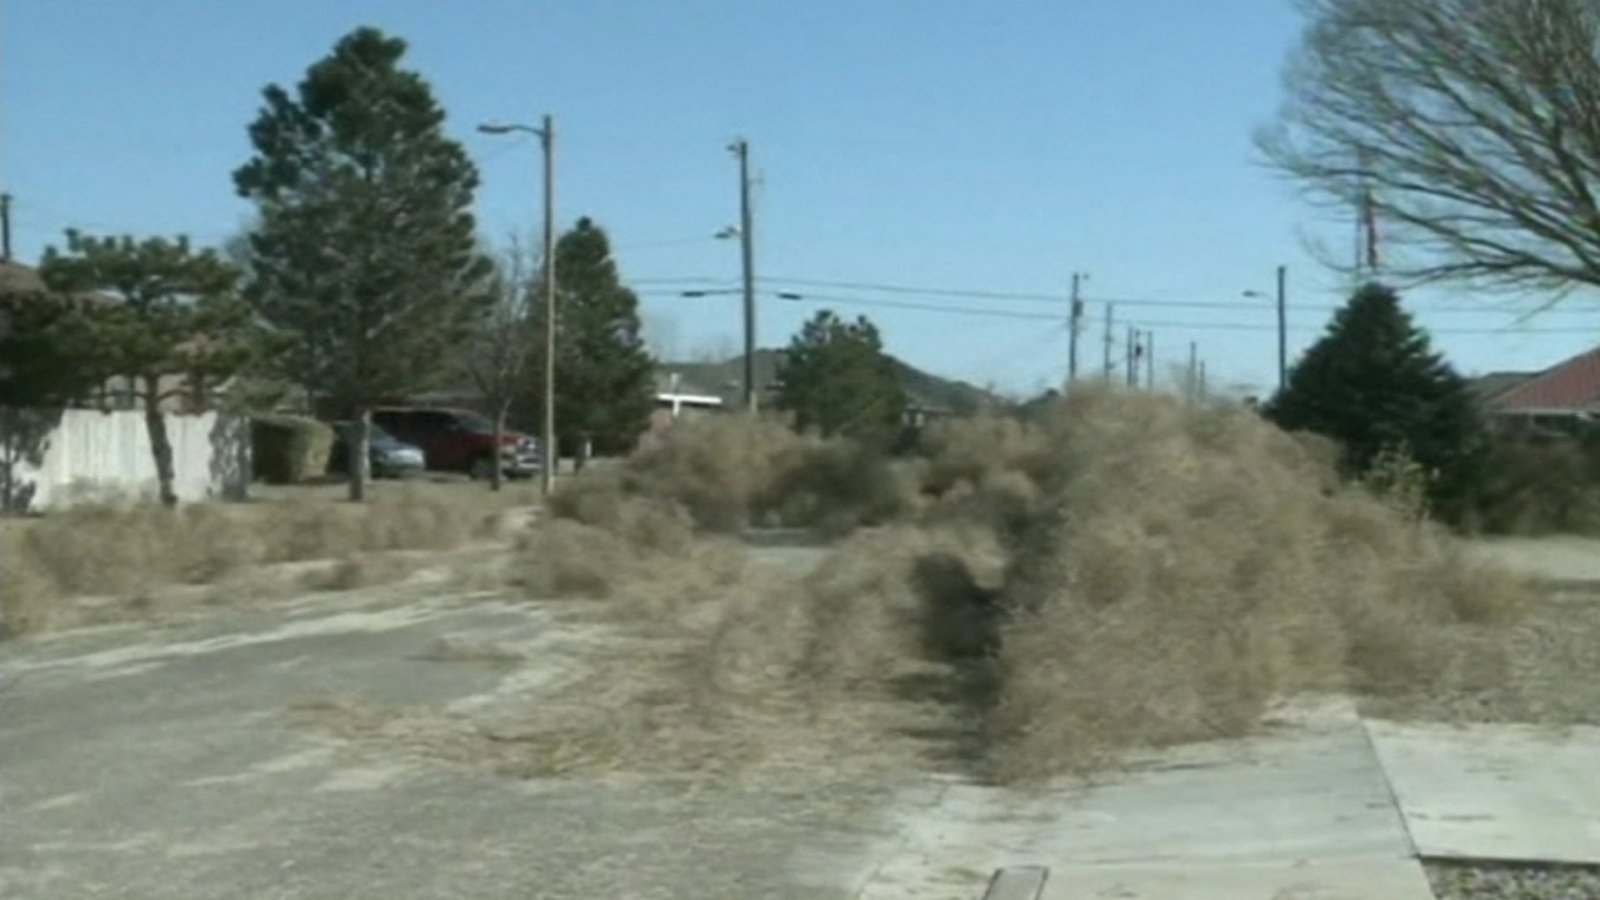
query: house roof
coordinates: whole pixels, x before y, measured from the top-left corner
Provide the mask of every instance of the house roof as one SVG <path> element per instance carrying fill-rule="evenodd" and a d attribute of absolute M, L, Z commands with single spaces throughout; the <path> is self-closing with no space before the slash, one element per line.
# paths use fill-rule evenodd
<path fill-rule="evenodd" d="M 658 368 L 654 379 L 656 394 L 667 395 L 721 397 L 724 391 L 718 388 L 707 385 L 692 377 L 683 377 L 671 368 Z"/>
<path fill-rule="evenodd" d="M 1495 398 L 1537 376 L 1537 372 L 1519 372 L 1504 371 L 1490 373 L 1469 379 L 1468 388 L 1480 403 L 1491 403 Z"/>
<path fill-rule="evenodd" d="M 1560 363 L 1490 398 L 1489 406 L 1497 412 L 1513 412 L 1527 410 L 1557 410 L 1578 412 L 1600 406 L 1600 346 Z"/>
<path fill-rule="evenodd" d="M 46 291 L 46 285 L 35 269 L 13 262 L 5 261 L 0 263 L 0 294 L 23 294 L 42 293 Z"/>

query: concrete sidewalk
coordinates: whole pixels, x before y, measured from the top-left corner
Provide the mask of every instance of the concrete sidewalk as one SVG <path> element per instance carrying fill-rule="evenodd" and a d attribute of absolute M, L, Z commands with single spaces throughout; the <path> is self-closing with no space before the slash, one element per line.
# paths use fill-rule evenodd
<path fill-rule="evenodd" d="M 1335 699 L 1287 712 L 1277 732 L 1252 738 L 1179 748 L 1139 759 L 1126 771 L 1089 787 L 1063 781 L 1031 791 L 950 783 L 931 805 L 917 809 L 904 820 L 899 845 L 882 848 L 887 860 L 861 897 L 866 900 L 980 896 L 991 872 L 1004 866 L 1037 865 L 1049 867 L 1046 900 L 1106 897 L 1199 900 L 1289 896 L 1357 900 L 1431 900 L 1432 894 L 1352 704 Z"/>

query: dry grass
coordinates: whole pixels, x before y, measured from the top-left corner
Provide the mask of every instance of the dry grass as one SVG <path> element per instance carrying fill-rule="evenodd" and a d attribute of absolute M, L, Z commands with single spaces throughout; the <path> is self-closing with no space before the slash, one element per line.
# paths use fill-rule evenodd
<path fill-rule="evenodd" d="M 591 494 L 575 513 L 584 519 L 556 518 L 533 527 L 519 538 L 509 580 L 529 597 L 539 599 L 576 598 L 607 599 L 606 611 L 616 617 L 654 619 L 676 616 L 739 581 L 746 562 L 745 554 L 731 542 L 716 538 L 695 539 L 686 512 L 672 504 L 604 492 Z"/>
<path fill-rule="evenodd" d="M 1499 684 L 1539 681 L 1517 667 L 1540 653 L 1503 636 L 1549 640 L 1524 618 L 1533 601 L 1525 584 L 1466 564 L 1447 535 L 1337 478 L 1327 445 L 1286 435 L 1241 408 L 1192 409 L 1148 394 L 1080 392 L 1037 428 L 992 421 L 947 425 L 931 433 L 915 459 L 892 464 L 894 507 L 840 500 L 853 525 L 882 516 L 895 524 L 857 530 L 807 575 L 753 562 L 729 541 L 694 536 L 790 515 L 815 524 L 830 517 L 828 498 L 861 490 L 859 449 L 776 433 L 767 425 L 723 419 L 642 454 L 615 473 L 574 480 L 555 500 L 552 517 L 523 536 L 510 570 L 529 596 L 593 599 L 570 607 L 633 623 L 631 644 L 585 649 L 586 681 L 531 703 L 517 722 L 437 721 L 414 711 L 382 718 L 334 712 L 335 719 L 433 748 L 428 752 L 524 775 L 624 767 L 720 770 L 772 760 L 855 760 L 903 745 L 912 732 L 965 748 L 953 758 L 1001 779 L 1028 779 L 1113 764 L 1128 749 L 1247 733 L 1274 699 L 1303 690 L 1352 689 L 1389 704 L 1491 696 Z M 1523 705 L 1507 715 L 1571 713 L 1545 686 L 1518 688 Z M 1573 645 L 1571 672 L 1591 672 L 1592 658 Z"/>
<path fill-rule="evenodd" d="M 154 506 L 106 503 L 71 508 L 9 529 L 0 590 L 6 634 L 19 634 L 51 627 L 51 623 L 71 621 L 63 609 L 72 597 L 137 596 L 169 586 L 226 583 L 254 567 L 266 564 L 328 559 L 342 561 L 315 586 L 326 589 L 347 589 L 399 577 L 407 568 L 402 562 L 381 559 L 377 554 L 407 550 L 445 550 L 497 536 L 502 510 L 498 500 L 485 501 L 486 494 L 404 488 L 380 494 L 365 507 L 345 503 L 284 501 L 233 506 L 197 504 L 174 511 Z"/>
<path fill-rule="evenodd" d="M 583 507 L 619 503 L 621 497 L 643 497 L 680 506 L 699 530 L 714 533 L 736 533 L 748 527 L 806 527 L 832 534 L 902 518 L 916 507 L 918 487 L 914 470 L 893 465 L 880 453 L 855 441 L 823 439 L 794 432 L 780 421 L 730 416 L 684 422 L 612 470 L 569 482 L 550 502 L 555 515 L 587 520 Z"/>
<path fill-rule="evenodd" d="M 1532 601 L 1526 585 L 1496 573 L 1469 570 L 1445 537 L 1356 489 L 1330 491 L 1326 459 L 1242 409 L 1191 410 L 1163 398 L 1092 392 L 1079 394 L 1059 410 L 1051 429 L 1058 486 L 1021 547 L 1004 599 L 1012 619 L 1002 628 L 1000 689 L 992 722 L 998 764 L 1004 776 L 1025 777 L 1104 764 L 1125 748 L 1235 735 L 1252 728 L 1271 698 L 1304 689 L 1348 685 L 1379 694 L 1412 690 L 1444 670 L 1449 629 L 1516 618 Z"/>
<path fill-rule="evenodd" d="M 523 583 L 534 595 L 602 597 L 625 618 L 645 622 L 679 642 L 678 662 L 653 674 L 705 729 L 723 735 L 738 722 L 740 758 L 757 759 L 782 742 L 838 742 L 861 732 L 837 713 L 893 697 L 944 701 L 951 722 L 977 723 L 985 773 L 1012 780 L 1106 765 L 1130 748 L 1241 734 L 1253 728 L 1272 699 L 1306 689 L 1352 688 L 1374 696 L 1401 697 L 1497 670 L 1504 660 L 1463 638 L 1520 619 L 1532 600 L 1523 583 L 1465 564 L 1446 535 L 1357 488 L 1340 486 L 1326 445 L 1284 434 L 1242 409 L 1195 409 L 1145 394 L 1079 393 L 1042 428 L 990 421 L 942 426 L 900 472 L 913 474 L 923 505 L 897 525 L 855 532 L 805 578 L 741 563 L 725 547 L 691 538 L 694 503 L 727 513 L 711 524 L 745 522 L 766 487 L 786 480 L 768 474 L 707 484 L 696 466 L 715 458 L 715 447 L 691 443 L 696 467 L 675 459 L 669 491 L 626 470 L 611 484 L 562 496 L 556 520 L 530 534 L 523 548 Z M 763 443 L 796 460 L 817 456 L 747 424 L 717 425 L 716 438 L 746 448 Z M 849 466 L 811 469 L 844 482 Z"/>

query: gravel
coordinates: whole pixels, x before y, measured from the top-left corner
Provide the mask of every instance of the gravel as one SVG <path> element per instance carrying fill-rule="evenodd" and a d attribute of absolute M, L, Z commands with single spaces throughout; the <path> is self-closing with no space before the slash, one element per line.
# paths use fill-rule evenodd
<path fill-rule="evenodd" d="M 1475 723 L 1520 723 L 1553 725 L 1600 724 L 1600 597 L 1567 595 L 1547 602 L 1524 621 L 1511 625 L 1460 626 L 1439 638 L 1449 660 L 1438 669 L 1439 677 L 1426 680 L 1418 691 L 1397 696 L 1365 698 L 1361 708 L 1369 716 L 1399 720 Z M 1589 896 L 1600 900 L 1600 890 Z"/>
<path fill-rule="evenodd" d="M 1566 866 L 1428 861 L 1424 864 L 1434 892 L 1439 900 L 1595 900 L 1600 897 L 1600 866 Z"/>

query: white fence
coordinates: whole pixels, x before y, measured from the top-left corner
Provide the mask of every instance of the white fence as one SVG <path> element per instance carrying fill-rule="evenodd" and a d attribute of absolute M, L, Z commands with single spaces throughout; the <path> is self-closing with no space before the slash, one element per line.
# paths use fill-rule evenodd
<path fill-rule="evenodd" d="M 109 411 L 73 410 L 6 410 L 0 420 L 0 499 L 9 510 L 42 510 L 66 505 L 86 497 L 125 496 L 156 497 L 158 483 L 143 411 Z M 182 502 L 242 497 L 250 479 L 248 420 L 209 413 L 195 415 L 166 414 L 166 427 L 173 451 L 175 492 Z"/>

